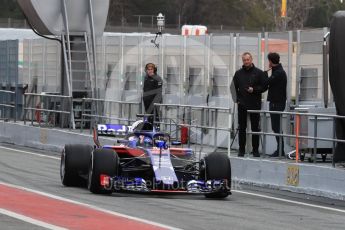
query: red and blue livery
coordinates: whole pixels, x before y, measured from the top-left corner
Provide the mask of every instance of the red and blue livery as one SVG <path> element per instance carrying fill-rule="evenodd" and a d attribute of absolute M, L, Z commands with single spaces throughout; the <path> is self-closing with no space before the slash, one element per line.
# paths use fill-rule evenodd
<path fill-rule="evenodd" d="M 87 145 L 66 145 L 61 155 L 60 173 L 62 184 L 66 186 L 72 186 L 85 185 L 93 193 L 109 194 L 115 192 L 129 191 L 142 192 L 172 192 L 199 193 L 204 195 L 209 198 L 224 198 L 231 194 L 231 166 L 229 157 L 225 153 L 217 152 L 211 152 L 201 159 L 197 159 L 192 149 L 183 147 L 179 141 L 172 141 L 169 134 L 162 132 L 158 132 L 147 122 L 139 128 L 128 131 L 127 126 L 115 125 L 98 125 L 94 130 L 94 138 L 95 146 Z M 97 136 L 106 135 L 117 135 L 120 131 L 126 133 L 125 138 L 117 140 L 117 145 L 101 145 Z"/>

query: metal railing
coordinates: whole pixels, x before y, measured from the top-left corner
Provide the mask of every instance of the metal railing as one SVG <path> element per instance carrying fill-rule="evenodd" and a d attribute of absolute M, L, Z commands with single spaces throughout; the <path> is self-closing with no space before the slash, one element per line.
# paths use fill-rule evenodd
<path fill-rule="evenodd" d="M 230 149 L 231 138 L 235 138 L 230 135 L 233 130 L 233 119 L 232 108 L 200 106 L 173 104 L 155 104 L 156 109 L 153 111 L 160 111 L 159 121 L 156 121 L 157 114 L 154 114 L 155 125 L 159 125 L 162 131 L 167 131 L 179 139 L 182 127 L 186 127 L 188 131 L 186 143 L 189 147 L 193 144 L 200 145 L 201 150 L 205 144 L 216 149 L 220 147 L 218 138 L 221 132 L 225 133 L 228 154 L 230 155 Z M 311 155 L 311 162 L 316 162 L 316 154 L 318 154 L 318 141 L 327 141 L 332 142 L 332 154 L 334 151 L 336 142 L 345 143 L 345 140 L 336 139 L 335 134 L 335 121 L 338 119 L 345 119 L 345 116 L 304 112 L 285 112 L 261 110 L 248 110 L 249 113 L 259 113 L 263 115 L 262 124 L 263 131 L 257 132 L 247 132 L 248 134 L 261 135 L 263 140 L 262 143 L 262 151 L 266 153 L 266 136 L 280 137 L 279 141 L 281 146 L 283 138 L 295 139 L 296 157 L 296 162 L 299 162 L 300 158 L 301 140 L 312 140 L 313 145 Z M 90 133 L 95 123 L 112 123 L 117 122 L 121 124 L 131 125 L 136 119 L 136 114 L 141 112 L 141 103 L 137 102 L 128 102 L 107 100 L 88 98 L 83 98 L 81 105 L 81 133 L 85 126 L 86 122 L 90 122 Z M 67 103 L 73 103 L 71 97 L 58 95 L 24 93 L 24 125 L 29 115 L 32 124 L 36 121 L 41 127 L 41 123 L 55 126 L 56 114 L 66 115 L 65 125 L 68 120 L 70 112 L 62 108 L 70 108 Z M 325 137 L 318 136 L 319 125 L 319 118 L 331 118 L 333 126 L 333 138 Z M 268 132 L 268 124 L 267 122 L 268 114 L 276 114 L 280 115 L 280 133 Z M 301 116 L 305 116 L 313 120 L 313 135 L 306 135 L 300 132 L 301 128 Z M 287 116 L 291 121 L 294 127 L 290 133 L 283 133 L 283 116 Z M 279 155 L 281 159 L 283 148 L 279 148 Z M 333 157 L 331 163 L 335 166 Z M 74 114 L 79 110 L 73 110 Z M 49 116 L 54 114 L 53 119 Z M 94 110 L 99 107 L 99 111 Z M 63 124 L 62 120 L 59 124 Z"/>
<path fill-rule="evenodd" d="M 82 132 L 85 127 L 89 127 L 91 133 L 93 126 L 98 123 L 107 123 L 105 122 L 111 123 L 116 122 L 120 124 L 122 123 L 128 125 L 129 125 L 136 120 L 136 114 L 141 113 L 141 103 L 137 102 L 127 102 L 121 101 L 109 100 L 90 98 L 82 98 L 81 117 L 81 127 L 80 132 Z"/>
<path fill-rule="evenodd" d="M 47 94 L 25 93 L 24 96 L 23 120 L 25 125 L 27 120 L 31 120 L 31 125 L 37 124 L 41 126 L 54 127 L 58 125 L 62 128 L 68 126 L 68 128 L 71 128 L 70 115 L 71 113 L 69 105 L 72 103 L 72 97 L 68 96 Z"/>
<path fill-rule="evenodd" d="M 2 90 L 0 90 L 0 109 L 1 115 L 0 113 L 0 118 L 5 120 L 6 121 L 11 119 L 12 117 L 16 123 L 17 117 L 17 108 L 16 97 L 16 93 L 12 91 Z"/>
<path fill-rule="evenodd" d="M 340 143 L 345 143 L 345 140 L 336 139 L 335 130 L 335 123 L 336 119 L 345 119 L 345 116 L 334 115 L 313 113 L 289 112 L 270 111 L 264 110 L 248 110 L 249 113 L 258 113 L 263 114 L 264 119 L 263 120 L 263 132 L 248 132 L 246 133 L 257 135 L 263 135 L 263 141 L 262 146 L 263 152 L 265 152 L 266 146 L 265 142 L 266 136 L 276 136 L 280 137 L 280 143 L 282 142 L 282 138 L 286 137 L 287 138 L 295 138 L 296 156 L 296 162 L 299 162 L 300 154 L 300 140 L 313 140 L 313 150 L 311 156 L 311 161 L 315 163 L 317 151 L 318 141 L 329 141 L 333 143 L 332 148 L 332 154 L 334 154 L 335 147 L 335 143 L 339 142 Z M 333 138 L 318 137 L 318 118 L 322 117 L 327 118 L 332 118 L 333 128 Z M 313 128 L 313 136 L 300 135 L 301 121 L 300 123 L 301 116 L 313 117 L 315 121 Z M 267 132 L 267 127 L 266 114 L 280 114 L 280 132 L 278 133 L 271 132 Z M 294 116 L 294 134 L 282 134 L 282 115 L 290 115 Z M 280 147 L 279 152 L 279 156 L 282 157 L 282 150 Z M 332 157 L 332 163 L 333 167 L 335 166 L 334 157 Z"/>
<path fill-rule="evenodd" d="M 156 109 L 154 109 L 154 117 L 155 125 L 160 125 L 162 129 L 160 130 L 169 130 L 170 134 L 172 130 L 173 130 L 171 126 L 174 126 L 175 136 L 178 140 L 178 135 L 182 126 L 188 128 L 188 137 L 186 141 L 189 148 L 192 142 L 193 132 L 195 133 L 196 137 L 194 142 L 196 143 L 200 142 L 201 148 L 203 148 L 205 135 L 210 130 L 214 130 L 212 144 L 215 149 L 219 148 L 218 147 L 218 131 L 224 131 L 230 134 L 231 130 L 232 121 L 232 117 L 231 108 L 220 107 L 200 106 L 191 105 L 169 104 L 154 104 L 154 106 L 160 108 L 159 110 L 162 115 L 157 123 L 156 118 Z M 228 126 L 224 125 L 224 123 L 220 124 L 223 127 L 219 127 L 219 123 L 218 120 L 221 113 L 224 117 L 224 119 L 227 118 Z M 169 118 L 168 110 L 174 110 L 174 114 Z M 228 141 L 228 153 L 230 156 L 230 141 Z M 198 140 L 198 134 L 200 134 L 200 140 Z"/>

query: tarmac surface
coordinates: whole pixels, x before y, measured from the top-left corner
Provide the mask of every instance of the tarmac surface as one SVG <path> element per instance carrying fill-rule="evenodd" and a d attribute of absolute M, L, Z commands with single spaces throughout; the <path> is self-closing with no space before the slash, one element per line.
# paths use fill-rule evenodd
<path fill-rule="evenodd" d="M 40 150 L 3 144 L 0 148 L 0 182 L 10 185 L 19 186 L 19 190 L 23 188 L 62 198 L 67 200 L 86 204 L 92 208 L 114 212 L 151 222 L 160 224 L 166 228 L 171 229 L 177 228 L 182 229 L 315 229 L 344 229 L 345 202 L 343 201 L 300 194 L 291 192 L 238 184 L 233 189 L 233 194 L 227 198 L 222 200 L 207 199 L 203 196 L 186 194 L 170 195 L 145 194 L 137 193 L 114 193 L 110 196 L 94 195 L 84 188 L 64 187 L 61 183 L 59 175 L 60 153 L 51 151 Z M 1 229 L 59 229 L 59 225 L 55 223 L 58 228 L 40 226 L 6 215 L 3 211 L 0 215 Z M 74 222 L 81 221 L 76 212 Z M 4 201 L 0 199 L 0 207 L 2 211 Z M 116 226 L 109 226 L 110 229 Z"/>

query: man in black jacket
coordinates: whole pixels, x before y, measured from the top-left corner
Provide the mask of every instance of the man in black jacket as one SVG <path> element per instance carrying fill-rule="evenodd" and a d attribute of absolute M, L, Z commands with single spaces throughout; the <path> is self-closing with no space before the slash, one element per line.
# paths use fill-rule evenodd
<path fill-rule="evenodd" d="M 249 52 L 245 52 L 242 56 L 242 60 L 243 64 L 242 68 L 237 71 L 236 72 L 233 78 L 233 83 L 235 87 L 236 93 L 236 101 L 238 105 L 239 143 L 239 151 L 238 156 L 243 157 L 245 153 L 246 138 L 247 118 L 247 110 L 261 110 L 261 95 L 265 88 L 265 76 L 262 70 L 256 68 L 252 62 L 252 56 Z M 260 118 L 260 113 L 250 113 L 251 128 L 253 132 L 259 132 L 260 130 L 259 126 Z M 252 152 L 254 157 L 259 157 L 260 155 L 258 150 L 259 146 L 259 135 L 252 135 Z"/>
<path fill-rule="evenodd" d="M 267 77 L 266 86 L 268 88 L 268 92 L 267 101 L 269 101 L 269 111 L 284 111 L 286 104 L 286 96 L 287 78 L 286 73 L 280 63 L 280 57 L 278 53 L 269 53 L 267 57 L 269 62 L 269 67 L 272 71 L 270 78 L 267 71 L 264 72 Z M 271 118 L 271 122 L 272 130 L 276 133 L 282 133 L 280 125 L 281 114 L 270 114 Z M 285 155 L 284 150 L 284 144 L 283 137 L 276 136 L 277 145 L 277 149 L 274 153 L 269 156 L 274 157 L 279 156 L 279 150 L 281 147 L 281 152 L 283 156 Z"/>
<path fill-rule="evenodd" d="M 145 69 L 146 74 L 144 78 L 143 89 L 143 100 L 146 114 L 154 114 L 154 103 L 162 103 L 162 88 L 163 82 L 162 78 L 158 75 L 157 74 L 157 68 L 153 63 L 150 63 L 146 64 Z M 156 108 L 155 114 L 156 112 L 156 120 L 154 121 L 159 121 L 159 113 L 157 109 Z M 148 120 L 152 123 L 153 123 L 153 119 L 152 117 Z"/>

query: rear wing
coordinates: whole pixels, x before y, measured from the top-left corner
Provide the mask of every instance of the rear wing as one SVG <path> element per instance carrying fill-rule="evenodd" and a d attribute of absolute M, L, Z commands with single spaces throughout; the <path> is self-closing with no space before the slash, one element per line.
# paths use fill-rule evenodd
<path fill-rule="evenodd" d="M 97 134 L 100 136 L 114 136 L 125 135 L 127 134 L 129 129 L 128 126 L 119 124 L 97 124 Z"/>
<path fill-rule="evenodd" d="M 128 134 L 129 130 L 129 127 L 125 125 L 115 124 L 98 124 L 94 127 L 93 132 L 93 138 L 95 145 L 99 147 L 101 146 L 98 137 L 101 136 L 108 136 L 112 137 L 121 136 Z"/>
<path fill-rule="evenodd" d="M 131 125 L 130 126 L 119 124 L 98 124 L 94 127 L 93 132 L 93 136 L 94 142 L 99 148 L 100 144 L 100 143 L 98 139 L 98 136 L 109 136 L 111 137 L 122 136 L 126 135 L 135 131 L 154 131 L 154 127 L 153 126 L 148 120 L 149 117 L 153 117 L 153 115 L 151 114 L 137 114 L 137 117 L 142 119 L 136 121 Z"/>

